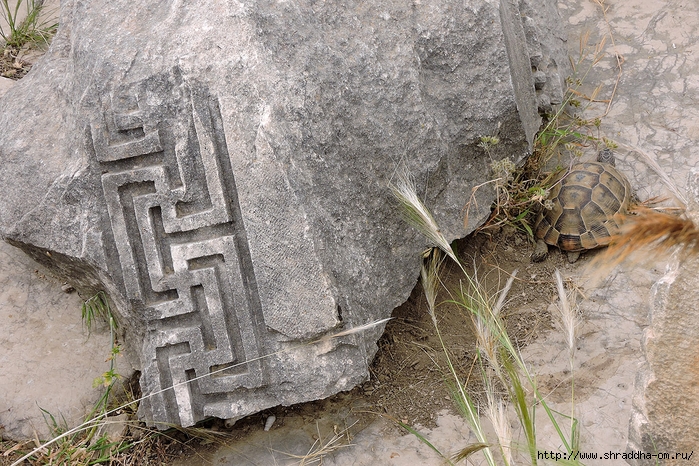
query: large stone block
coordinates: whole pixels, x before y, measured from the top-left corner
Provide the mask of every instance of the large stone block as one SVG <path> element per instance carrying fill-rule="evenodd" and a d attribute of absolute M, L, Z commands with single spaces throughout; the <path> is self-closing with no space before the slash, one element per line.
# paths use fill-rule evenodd
<path fill-rule="evenodd" d="M 208 416 L 237 418 L 271 406 L 323 398 L 364 381 L 382 327 L 311 345 L 314 339 L 384 318 L 409 295 L 418 274 L 424 241 L 404 223 L 387 187 L 398 167 L 406 167 L 449 238 L 463 237 L 486 217 L 494 195 L 487 184 L 475 192 L 465 227 L 464 210 L 474 187 L 489 180 L 491 159 L 478 145 L 480 136 L 497 135 L 501 141 L 491 156 L 519 161 L 529 152 L 540 121 L 536 108 L 542 92 L 557 94 L 565 73 L 552 58 L 546 60 L 545 86 L 535 86 L 528 49 L 539 40 L 526 35 L 518 2 L 500 1 L 271 2 L 205 1 L 188 3 L 66 0 L 61 6 L 61 27 L 45 59 L 0 101 L 0 190 L 0 230 L 5 238 L 71 281 L 85 296 L 103 288 L 111 297 L 147 398 L 140 410 L 146 421 L 190 425 Z M 528 17 L 527 31 L 546 31 L 541 18 Z M 549 24 L 560 22 L 553 7 L 544 17 Z"/>

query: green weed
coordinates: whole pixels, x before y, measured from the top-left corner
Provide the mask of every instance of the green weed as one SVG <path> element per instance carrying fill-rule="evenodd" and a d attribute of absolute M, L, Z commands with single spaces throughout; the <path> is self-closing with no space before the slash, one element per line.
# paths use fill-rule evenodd
<path fill-rule="evenodd" d="M 43 0 L 18 0 L 14 6 L 11 6 L 8 0 L 0 0 L 0 15 L 6 24 L 5 28 L 0 27 L 0 38 L 4 44 L 3 48 L 10 48 L 19 49 L 28 44 L 39 46 L 47 45 L 57 29 L 59 23 L 51 23 L 42 20 L 41 14 L 44 8 Z M 23 19 L 20 19 L 22 15 L 20 11 L 23 6 L 26 13 Z"/>
<path fill-rule="evenodd" d="M 102 385 L 107 389 L 105 395 L 105 403 L 113 385 L 121 377 L 116 371 L 116 359 L 121 353 L 121 347 L 118 343 L 116 333 L 118 326 L 109 306 L 108 300 L 105 293 L 101 291 L 83 303 L 81 312 L 83 322 L 89 333 L 98 321 L 105 322 L 109 325 L 111 346 L 110 355 L 107 360 L 110 362 L 110 369 L 92 382 L 94 387 Z"/>
<path fill-rule="evenodd" d="M 534 237 L 533 228 L 539 213 L 545 206 L 550 190 L 558 178 L 557 174 L 583 155 L 583 149 L 592 146 L 599 150 L 605 147 L 613 149 L 617 144 L 601 135 L 602 119 L 606 114 L 590 118 L 581 117 L 593 103 L 608 103 L 612 100 L 599 100 L 602 85 L 598 86 L 588 95 L 582 91 L 590 71 L 603 57 L 604 39 L 593 48 L 589 43 L 589 33 L 581 37 L 579 57 L 576 62 L 571 62 L 574 74 L 566 79 L 567 89 L 563 102 L 553 114 L 545 115 L 543 124 L 535 139 L 532 155 L 519 167 L 508 159 L 494 160 L 492 154 L 493 148 L 501 142 L 495 136 L 482 136 L 478 145 L 491 159 L 491 167 L 496 196 L 489 219 L 478 230 L 485 230 L 509 225 L 524 233 L 533 241 Z M 557 161 L 552 167 L 551 161 Z"/>

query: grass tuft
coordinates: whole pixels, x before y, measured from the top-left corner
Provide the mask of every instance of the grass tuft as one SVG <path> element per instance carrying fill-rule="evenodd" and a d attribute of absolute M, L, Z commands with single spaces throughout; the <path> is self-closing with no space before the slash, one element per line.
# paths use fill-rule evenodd
<path fill-rule="evenodd" d="M 49 23 L 41 20 L 41 14 L 44 9 L 44 4 L 43 0 L 17 0 L 13 7 L 8 0 L 0 0 L 0 15 L 7 25 L 5 28 L 0 27 L 0 39 L 5 43 L 0 45 L 3 49 L 7 48 L 20 49 L 26 45 L 41 46 L 48 45 L 58 26 L 58 23 Z M 19 11 L 24 6 L 24 13 Z M 20 20 L 21 14 L 24 14 L 24 18 Z"/>
<path fill-rule="evenodd" d="M 539 391 L 535 376 L 522 358 L 520 352 L 508 334 L 501 312 L 515 276 L 515 270 L 499 293 L 489 293 L 476 273 L 470 274 L 449 245 L 442 242 L 439 250 L 435 248 L 425 258 L 420 274 L 428 305 L 428 309 L 445 357 L 446 365 L 444 369 L 447 385 L 457 408 L 476 439 L 475 443 L 466 446 L 449 458 L 415 430 L 403 425 L 450 464 L 455 464 L 478 452 L 489 466 L 497 465 L 493 449 L 497 447 L 500 461 L 506 466 L 521 462 L 513 455 L 516 451 L 527 456 L 530 464 L 537 465 L 539 451 L 535 425 L 537 407 L 541 407 L 557 433 L 561 444 L 568 454 L 578 450 L 579 437 L 576 420 L 573 415 L 574 405 L 571 400 L 571 416 L 564 416 L 549 407 L 544 396 Z M 486 390 L 487 405 L 484 411 L 496 434 L 493 440 L 486 436 L 478 403 L 466 388 L 466 383 L 453 363 L 450 353 L 443 340 L 437 316 L 437 291 L 441 266 L 445 258 L 443 254 L 451 258 L 459 268 L 464 277 L 457 293 L 446 290 L 452 296 L 448 302 L 455 304 L 470 314 L 477 339 L 476 363 Z M 411 212 L 422 212 L 419 219 L 414 213 L 406 216 L 427 239 L 433 242 L 440 234 L 437 224 L 423 220 L 432 217 L 420 201 L 412 186 L 406 184 L 400 189 L 393 189 L 401 203 Z M 560 311 L 566 316 L 563 320 L 569 346 L 574 348 L 577 317 L 565 291 L 562 278 L 557 274 L 562 289 Z M 520 450 L 514 449 L 507 415 L 508 409 L 515 412 L 526 441 L 524 448 Z M 561 417 L 571 424 L 571 429 L 567 433 L 561 423 Z M 496 385 L 505 389 L 505 395 L 497 394 Z M 571 368 L 573 364 L 573 354 L 571 350 Z"/>
<path fill-rule="evenodd" d="M 333 435 L 329 438 L 323 439 L 320 428 L 317 423 L 317 438 L 306 454 L 302 455 L 297 455 L 283 452 L 286 456 L 299 460 L 298 466 L 322 465 L 324 457 L 341 449 L 352 446 L 351 439 L 350 430 L 358 421 L 341 430 L 338 426 L 334 426 Z"/>

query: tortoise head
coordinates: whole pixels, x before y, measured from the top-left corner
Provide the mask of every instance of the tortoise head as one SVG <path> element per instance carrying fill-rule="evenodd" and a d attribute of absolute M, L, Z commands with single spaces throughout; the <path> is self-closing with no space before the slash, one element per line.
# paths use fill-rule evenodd
<path fill-rule="evenodd" d="M 612 150 L 608 148 L 605 148 L 598 153 L 597 161 L 601 163 L 605 163 L 610 165 L 615 166 L 615 158 L 614 154 Z"/>

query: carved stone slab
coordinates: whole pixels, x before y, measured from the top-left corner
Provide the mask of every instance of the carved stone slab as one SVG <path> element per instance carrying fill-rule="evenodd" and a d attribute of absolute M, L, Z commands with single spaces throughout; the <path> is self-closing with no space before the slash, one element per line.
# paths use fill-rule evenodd
<path fill-rule="evenodd" d="M 472 188 L 490 179 L 490 162 L 507 156 L 516 162 L 527 154 L 540 121 L 536 108 L 561 100 L 563 42 L 549 32 L 556 19 L 554 1 L 524 20 L 517 1 L 378 2 L 245 2 L 214 0 L 187 5 L 145 2 L 67 0 L 61 4 L 61 28 L 44 60 L 0 101 L 0 187 L 8 197 L 0 202 L 0 232 L 7 239 L 69 280 L 86 297 L 101 289 L 109 294 L 145 396 L 139 412 L 148 423 L 191 425 L 207 417 L 238 418 L 272 406 L 323 398 L 365 381 L 382 326 L 330 340 L 329 335 L 385 318 L 408 296 L 416 280 L 424 241 L 404 223 L 387 187 L 399 167 L 406 167 L 449 238 L 464 236 L 488 215 L 493 196 L 487 184 L 472 197 Z M 492 159 L 477 145 L 485 134 L 500 137 Z M 532 65 L 547 71 L 534 80 Z"/>

